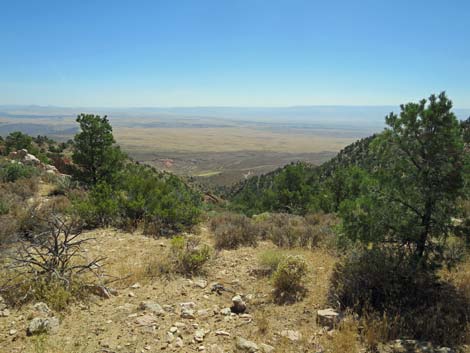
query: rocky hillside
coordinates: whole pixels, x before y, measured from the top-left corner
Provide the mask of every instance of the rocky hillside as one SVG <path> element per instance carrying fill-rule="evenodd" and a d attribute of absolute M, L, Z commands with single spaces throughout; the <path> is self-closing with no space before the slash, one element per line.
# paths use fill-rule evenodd
<path fill-rule="evenodd" d="M 285 250 L 286 253 L 302 254 L 308 262 L 309 268 L 306 280 L 307 294 L 304 300 L 290 305 L 279 305 L 273 302 L 272 283 L 268 277 L 260 275 L 259 255 L 278 249 L 267 240 L 255 247 L 243 247 L 236 250 L 222 250 L 214 256 L 201 276 L 190 278 L 179 276 L 162 277 L 156 274 L 170 247 L 170 241 L 112 230 L 96 230 L 85 234 L 96 239 L 86 248 L 88 256 L 107 254 L 105 273 L 115 279 L 108 295 L 98 292 L 81 301 L 68 305 L 64 311 L 56 312 L 44 303 L 35 303 L 19 308 L 8 307 L 0 302 L 0 351 L 13 353 L 26 352 L 70 353 L 89 352 L 203 352 L 211 353 L 232 352 L 358 352 L 362 349 L 351 329 L 335 330 L 332 325 L 337 321 L 335 311 L 325 311 L 329 277 L 336 258 L 324 250 Z M 405 352 L 405 347 L 416 347 L 415 352 L 432 352 L 430 348 L 411 341 L 402 341 L 382 347 L 381 352 Z M 198 232 L 205 242 L 212 244 L 212 235 L 204 224 Z M 435 352 L 450 352 L 450 350 L 442 349 Z"/>

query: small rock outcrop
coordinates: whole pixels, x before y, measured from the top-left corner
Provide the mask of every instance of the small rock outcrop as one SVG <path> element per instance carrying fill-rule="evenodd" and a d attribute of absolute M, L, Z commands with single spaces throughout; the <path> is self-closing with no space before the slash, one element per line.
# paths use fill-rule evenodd
<path fill-rule="evenodd" d="M 33 318 L 29 323 L 27 330 L 27 335 L 35 335 L 53 333 L 58 329 L 60 323 L 58 318 L 54 317 L 50 317 L 46 318 L 42 317 Z"/>

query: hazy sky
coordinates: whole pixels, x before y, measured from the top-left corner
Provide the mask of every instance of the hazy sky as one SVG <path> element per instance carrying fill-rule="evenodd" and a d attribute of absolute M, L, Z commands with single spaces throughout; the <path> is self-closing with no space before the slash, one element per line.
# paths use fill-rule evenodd
<path fill-rule="evenodd" d="M 446 90 L 457 107 L 470 108 L 470 0 L 372 0 L 368 1 L 334 0 L 169 0 L 163 1 L 75 0 L 0 0 L 0 104 L 28 104 L 74 106 L 198 106 L 205 105 L 260 106 L 337 104 L 373 105 L 395 104 L 426 97 L 431 93 Z"/>

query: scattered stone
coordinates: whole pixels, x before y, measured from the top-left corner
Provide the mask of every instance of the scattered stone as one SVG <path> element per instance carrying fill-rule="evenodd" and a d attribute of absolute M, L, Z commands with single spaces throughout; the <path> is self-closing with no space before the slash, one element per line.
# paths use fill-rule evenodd
<path fill-rule="evenodd" d="M 195 287 L 200 287 L 198 288 L 204 289 L 206 288 L 208 284 L 206 280 L 202 279 L 197 279 L 193 281 Z"/>
<path fill-rule="evenodd" d="M 188 309 L 194 309 L 196 306 L 197 305 L 193 302 L 183 302 L 185 303 L 180 303 L 181 308 L 183 309 L 187 308 Z"/>
<path fill-rule="evenodd" d="M 17 334 L 17 330 L 13 329 L 9 330 L 9 335 L 12 336 L 16 335 Z"/>
<path fill-rule="evenodd" d="M 205 351 L 205 346 L 199 346 L 198 349 L 198 351 L 202 352 Z"/>
<path fill-rule="evenodd" d="M 140 283 L 136 283 L 132 285 L 129 287 L 132 289 L 137 289 L 141 288 L 141 287 Z"/>
<path fill-rule="evenodd" d="M 153 313 L 158 316 L 163 316 L 165 313 L 164 309 L 157 303 L 149 301 L 144 301 L 139 304 L 139 309 L 142 310 L 149 311 Z"/>
<path fill-rule="evenodd" d="M 181 337 L 177 337 L 175 341 L 175 346 L 181 348 L 184 346 L 184 343 L 182 338 Z"/>
<path fill-rule="evenodd" d="M 237 337 L 236 340 L 236 347 L 244 352 L 253 353 L 257 352 L 259 349 L 258 345 L 255 343 L 251 341 L 249 341 L 241 337 Z"/>
<path fill-rule="evenodd" d="M 320 326 L 327 327 L 331 329 L 337 325 L 339 323 L 340 319 L 340 314 L 329 307 L 328 309 L 318 310 L 317 313 L 317 322 Z"/>
<path fill-rule="evenodd" d="M 7 306 L 2 296 L 0 296 L 0 311 L 4 310 L 8 307 Z"/>
<path fill-rule="evenodd" d="M 194 310 L 187 308 L 183 308 L 181 311 L 181 315 L 180 313 L 181 318 L 188 319 L 195 319 Z"/>
<path fill-rule="evenodd" d="M 216 332 L 215 330 L 215 335 L 218 336 L 230 336 L 230 333 L 222 330 L 217 330 Z"/>
<path fill-rule="evenodd" d="M 241 296 L 237 295 L 232 298 L 232 301 L 231 312 L 238 314 L 244 313 L 246 309 L 246 305 Z"/>
<path fill-rule="evenodd" d="M 426 342 L 422 342 L 415 340 L 404 340 L 398 339 L 388 343 L 378 348 L 379 353 L 403 353 L 407 352 L 424 353 L 455 353 L 455 351 L 450 348 L 446 347 L 433 347 L 432 343 Z"/>
<path fill-rule="evenodd" d="M 195 341 L 201 343 L 204 339 L 205 335 L 205 331 L 201 329 L 200 329 L 196 331 L 194 337 Z"/>
<path fill-rule="evenodd" d="M 46 333 L 53 333 L 58 329 L 59 325 L 59 321 L 60 320 L 55 317 L 45 318 L 39 318 L 39 317 L 31 320 L 28 326 L 27 330 L 27 334 L 30 335 L 36 335 Z"/>
<path fill-rule="evenodd" d="M 46 303 L 40 302 L 37 303 L 33 305 L 33 309 L 37 312 L 44 314 L 49 314 L 50 312 L 50 310 Z"/>
<path fill-rule="evenodd" d="M 10 313 L 9 309 L 8 309 L 4 308 L 6 309 L 0 310 L 0 317 L 7 317 L 11 314 Z"/>
<path fill-rule="evenodd" d="M 197 315 L 201 317 L 205 317 L 209 316 L 209 311 L 205 309 L 202 309 L 197 311 Z"/>
<path fill-rule="evenodd" d="M 281 331 L 281 336 L 285 337 L 291 341 L 298 341 L 301 339 L 301 335 L 300 332 L 292 330 L 285 330 Z"/>
<path fill-rule="evenodd" d="M 175 333 L 178 331 L 178 328 L 174 326 L 171 326 L 169 331 L 174 334 Z"/>
<path fill-rule="evenodd" d="M 129 292 L 128 295 L 130 297 L 135 297 L 135 294 L 133 292 Z"/>
<path fill-rule="evenodd" d="M 169 332 L 167 332 L 166 337 L 166 342 L 169 343 L 173 342 L 174 338 L 174 337 L 173 333 Z"/>
<path fill-rule="evenodd" d="M 232 311 L 231 310 L 230 308 L 224 308 L 220 310 L 220 314 L 225 315 L 223 316 L 227 316 L 230 315 Z"/>
<path fill-rule="evenodd" d="M 148 314 L 137 318 L 134 322 L 140 326 L 154 326 L 156 323 L 156 318 L 152 315 Z"/>

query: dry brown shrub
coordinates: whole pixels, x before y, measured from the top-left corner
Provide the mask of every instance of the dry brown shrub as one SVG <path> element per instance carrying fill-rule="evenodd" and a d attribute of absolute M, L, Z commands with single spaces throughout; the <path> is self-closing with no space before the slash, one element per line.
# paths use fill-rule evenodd
<path fill-rule="evenodd" d="M 251 219 L 243 215 L 234 213 L 222 213 L 211 218 L 209 225 L 214 235 L 215 241 L 215 247 L 218 249 L 235 249 L 241 246 L 256 246 L 257 244 L 259 233 L 259 228 Z"/>
<path fill-rule="evenodd" d="M 351 317 L 346 317 L 340 325 L 337 330 L 333 331 L 332 335 L 327 335 L 323 338 L 322 343 L 327 352 L 332 353 L 356 353 L 360 352 L 360 348 L 358 330 L 359 332 L 359 326 L 356 320 Z"/>

